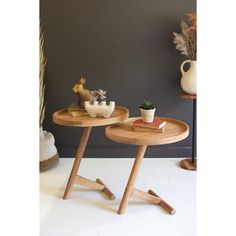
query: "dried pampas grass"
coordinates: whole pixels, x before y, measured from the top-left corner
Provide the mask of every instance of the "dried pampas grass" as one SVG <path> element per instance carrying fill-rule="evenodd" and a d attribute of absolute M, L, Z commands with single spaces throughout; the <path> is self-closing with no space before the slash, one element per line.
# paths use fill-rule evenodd
<path fill-rule="evenodd" d="M 42 26 L 40 24 L 40 37 L 39 41 L 40 47 L 40 63 L 39 80 L 39 98 L 40 104 L 39 111 L 40 115 L 39 122 L 39 126 L 42 127 L 45 116 L 45 103 L 44 99 L 45 89 L 44 76 L 46 63 L 47 61 L 44 54 L 44 35 L 42 30 Z"/>
<path fill-rule="evenodd" d="M 192 23 L 191 24 L 190 26 L 185 22 L 182 20 L 180 27 L 181 27 L 181 33 L 179 34 L 175 32 L 173 34 L 174 36 L 173 41 L 176 46 L 176 49 L 182 52 L 180 53 L 184 55 L 185 55 L 191 59 L 194 60 L 198 59 L 197 58 L 197 32 L 196 17 L 196 13 L 188 13 L 190 14 L 186 14 L 188 18 L 188 21 Z"/>

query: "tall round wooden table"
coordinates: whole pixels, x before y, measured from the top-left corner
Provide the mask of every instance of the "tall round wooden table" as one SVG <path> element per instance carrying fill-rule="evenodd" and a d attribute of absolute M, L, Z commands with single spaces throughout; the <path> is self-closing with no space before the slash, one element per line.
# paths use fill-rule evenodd
<path fill-rule="evenodd" d="M 147 130 L 143 131 L 137 131 L 133 129 L 133 122 L 141 117 L 133 117 L 135 118 L 130 118 L 125 122 L 118 124 L 107 126 L 105 130 L 107 137 L 112 140 L 121 143 L 135 145 L 139 146 L 138 150 L 130 175 L 127 185 L 125 190 L 118 210 L 118 214 L 124 214 L 130 197 L 143 199 L 152 203 L 158 204 L 164 208 L 167 212 L 171 214 L 175 214 L 175 210 L 165 201 L 154 192 L 155 191 L 149 190 L 144 192 L 134 188 L 135 181 L 143 158 L 148 145 L 160 145 L 174 143 L 182 140 L 186 138 L 189 134 L 189 128 L 187 124 L 181 121 L 169 118 L 163 117 L 158 117 L 158 119 L 162 119 L 167 121 L 164 132 L 160 133 L 155 131 L 151 131 Z"/>
<path fill-rule="evenodd" d="M 74 162 L 71 172 L 64 194 L 63 199 L 67 199 L 71 191 L 74 184 L 78 184 L 98 190 L 100 190 L 106 194 L 110 199 L 114 199 L 115 197 L 114 195 L 100 179 L 96 179 L 96 182 L 78 175 L 77 174 L 88 140 L 92 127 L 104 126 L 116 123 L 121 122 L 127 119 L 129 115 L 129 111 L 125 108 L 120 106 L 116 106 L 110 118 L 93 118 L 89 116 L 87 112 L 81 112 L 81 115 L 73 116 L 69 114 L 67 109 L 63 109 L 55 112 L 52 117 L 54 122 L 59 125 L 65 126 L 76 127 L 82 127 L 83 131 L 78 148 Z"/>

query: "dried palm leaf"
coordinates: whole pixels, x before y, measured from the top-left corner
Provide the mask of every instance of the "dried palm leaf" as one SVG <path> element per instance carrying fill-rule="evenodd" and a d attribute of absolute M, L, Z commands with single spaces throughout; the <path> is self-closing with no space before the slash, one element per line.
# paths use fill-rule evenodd
<path fill-rule="evenodd" d="M 42 26 L 40 24 L 40 37 L 39 41 L 40 51 L 39 49 L 40 55 L 40 63 L 39 80 L 39 99 L 40 103 L 39 110 L 40 115 L 39 120 L 39 126 L 42 127 L 45 116 L 45 100 L 44 102 L 45 89 L 44 76 L 46 63 L 47 61 L 44 54 L 44 35 L 42 30 Z"/>

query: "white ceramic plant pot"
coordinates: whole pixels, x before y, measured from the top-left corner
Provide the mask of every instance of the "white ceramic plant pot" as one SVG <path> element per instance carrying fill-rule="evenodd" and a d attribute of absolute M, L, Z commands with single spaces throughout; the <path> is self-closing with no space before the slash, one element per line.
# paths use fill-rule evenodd
<path fill-rule="evenodd" d="M 180 68 L 182 75 L 181 82 L 181 86 L 182 88 L 186 93 L 195 95 L 197 93 L 196 76 L 196 66 L 197 62 L 192 60 L 186 60 L 181 64 Z M 184 68 L 183 68 L 186 63 L 188 63 L 190 64 L 190 68 L 186 71 L 184 71 Z"/>
<path fill-rule="evenodd" d="M 100 103 L 99 104 L 96 100 L 92 105 L 89 101 L 85 101 L 85 108 L 88 113 L 89 113 L 90 117 L 98 117 L 109 118 L 114 110 L 115 106 L 115 102 L 113 101 L 109 101 L 111 102 L 107 105 L 105 101 L 103 101 Z"/>
<path fill-rule="evenodd" d="M 40 171 L 43 171 L 50 168 L 55 165 L 58 161 L 59 159 L 55 145 L 55 141 L 53 136 L 50 132 L 44 131 L 41 128 L 40 131 Z"/>
<path fill-rule="evenodd" d="M 141 113 L 143 122 L 148 123 L 149 123 L 153 122 L 156 108 L 152 109 L 144 109 L 140 108 Z"/>

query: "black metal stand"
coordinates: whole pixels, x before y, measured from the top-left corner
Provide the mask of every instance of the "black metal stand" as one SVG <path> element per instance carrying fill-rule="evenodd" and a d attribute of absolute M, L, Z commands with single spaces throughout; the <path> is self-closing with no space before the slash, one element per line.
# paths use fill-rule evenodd
<path fill-rule="evenodd" d="M 195 163 L 196 149 L 195 144 L 196 146 L 196 139 L 195 141 L 196 133 L 196 116 L 197 110 L 196 112 L 197 108 L 197 99 L 193 99 L 193 123 L 192 138 L 192 161 L 193 165 Z"/>
<path fill-rule="evenodd" d="M 193 109 L 192 126 L 192 157 L 190 158 L 181 160 L 180 164 L 181 168 L 188 170 L 195 171 L 196 171 L 197 167 L 196 150 L 196 122 L 197 104 L 197 96 L 195 95 L 188 94 L 184 92 L 181 92 L 180 96 L 187 99 L 192 99 L 193 101 Z"/>

